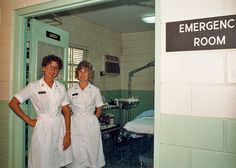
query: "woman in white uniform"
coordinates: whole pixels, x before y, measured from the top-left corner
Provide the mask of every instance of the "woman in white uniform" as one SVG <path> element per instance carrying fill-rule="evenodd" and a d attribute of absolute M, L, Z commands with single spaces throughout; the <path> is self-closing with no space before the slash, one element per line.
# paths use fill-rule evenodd
<path fill-rule="evenodd" d="M 101 136 L 100 125 L 98 119 L 102 112 L 103 101 L 100 92 L 100 90 L 89 82 L 91 78 L 93 69 L 91 63 L 85 61 L 80 62 L 75 71 L 75 75 L 79 82 L 68 90 L 68 93 L 71 101 L 70 105 L 73 112 L 71 122 L 72 144 L 73 158 L 74 160 L 70 166 L 72 168 L 96 168 L 103 167 L 105 164 Z"/>
<path fill-rule="evenodd" d="M 65 89 L 64 85 L 55 80 L 59 72 L 59 70 L 63 68 L 63 64 L 62 60 L 58 57 L 53 55 L 49 55 L 44 57 L 42 63 L 44 77 L 39 80 L 35 82 L 31 82 L 24 88 L 13 97 L 9 104 L 10 108 L 26 123 L 33 127 L 32 137 L 29 155 L 28 164 L 28 168 L 58 168 L 67 165 L 71 163 L 73 159 L 71 145 L 70 115 L 69 104 L 69 99 Z M 21 109 L 20 104 L 29 99 L 30 99 L 34 107 L 37 114 L 37 118 L 33 119 L 26 115 L 24 111 Z"/>

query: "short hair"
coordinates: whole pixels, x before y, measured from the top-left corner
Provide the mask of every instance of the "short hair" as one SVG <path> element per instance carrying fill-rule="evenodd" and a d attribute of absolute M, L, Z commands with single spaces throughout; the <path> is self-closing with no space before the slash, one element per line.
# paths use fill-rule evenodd
<path fill-rule="evenodd" d="M 85 60 L 84 60 L 80 62 L 75 70 L 75 76 L 78 80 L 78 72 L 82 69 L 84 68 L 88 70 L 89 72 L 90 78 L 91 80 L 93 69 L 93 68 L 92 64 Z"/>
<path fill-rule="evenodd" d="M 57 62 L 59 70 L 63 68 L 63 62 L 61 58 L 55 55 L 46 55 L 48 56 L 44 56 L 42 61 L 42 65 L 41 63 L 42 67 L 48 66 L 47 65 L 49 64 L 53 61 Z"/>

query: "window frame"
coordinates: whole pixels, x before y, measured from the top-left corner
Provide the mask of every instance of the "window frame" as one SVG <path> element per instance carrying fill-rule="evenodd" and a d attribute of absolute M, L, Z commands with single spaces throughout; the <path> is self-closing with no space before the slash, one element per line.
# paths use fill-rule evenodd
<path fill-rule="evenodd" d="M 73 86 L 79 81 L 75 78 L 75 69 L 79 63 L 80 62 L 83 60 L 87 60 L 88 50 L 88 49 L 81 46 L 69 45 L 68 52 L 68 64 L 67 62 L 68 67 L 67 74 L 68 74 L 67 81 L 67 88 L 69 88 Z M 78 50 L 79 52 L 82 51 L 82 56 L 78 56 L 81 57 L 83 58 L 78 62 L 73 60 L 77 57 L 72 56 L 74 55 L 76 51 L 72 51 L 74 50 Z"/>

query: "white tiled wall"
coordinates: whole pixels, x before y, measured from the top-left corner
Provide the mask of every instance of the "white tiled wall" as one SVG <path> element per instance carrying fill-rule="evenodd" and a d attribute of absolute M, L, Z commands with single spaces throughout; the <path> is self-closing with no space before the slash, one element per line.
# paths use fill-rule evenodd
<path fill-rule="evenodd" d="M 191 85 L 187 84 L 163 84 L 161 87 L 161 106 L 160 108 L 162 113 L 171 114 L 192 115 L 191 114 Z"/>
<path fill-rule="evenodd" d="M 230 85 L 198 85 L 194 86 L 191 87 L 193 87 L 192 92 L 192 113 L 193 115 L 202 116 L 217 117 L 226 118 L 236 118 L 236 86 Z"/>
<path fill-rule="evenodd" d="M 222 4 L 224 4 L 222 6 L 224 13 L 229 14 L 235 14 L 236 12 L 236 7 L 235 9 L 236 5 L 236 1 L 234 0 L 222 0 Z"/>
<path fill-rule="evenodd" d="M 166 1 L 162 1 L 161 5 L 162 11 L 162 20 L 163 22 L 176 21 L 183 20 L 187 20 L 195 18 L 202 18 L 216 16 L 221 15 L 223 14 L 223 10 L 222 5 L 223 7 L 224 0 L 201 0 L 195 1 L 197 0 L 192 1 L 186 0 L 182 0 L 174 1 L 168 0 Z"/>
<path fill-rule="evenodd" d="M 227 76 L 227 82 L 232 83 L 236 83 L 236 50 L 231 50 L 233 51 L 228 51 L 226 54 L 226 67 L 227 69 L 226 68 Z"/>
<path fill-rule="evenodd" d="M 167 83 L 224 83 L 224 56 L 225 52 L 223 51 L 189 51 L 185 52 L 173 52 L 167 53 L 162 57 L 161 62 L 162 66 L 161 67 L 161 71 L 163 75 L 161 77 L 161 81 Z"/>
<path fill-rule="evenodd" d="M 165 26 L 166 22 L 179 21 L 191 19 L 195 19 L 235 14 L 236 9 L 235 5 L 235 1 L 229 0 L 226 1 L 222 0 L 207 0 L 193 1 L 183 0 L 174 2 L 170 0 L 165 1 L 161 1 L 162 7 L 161 13 L 162 34 L 162 47 L 161 52 L 162 54 L 160 59 L 161 63 L 161 70 L 160 74 L 161 82 L 161 113 L 188 115 L 198 116 L 232 118 L 236 118 L 236 104 L 234 103 L 236 95 L 235 96 L 236 88 L 236 51 L 232 49 L 220 50 L 183 51 L 179 52 L 165 52 L 165 35 L 166 37 Z"/>

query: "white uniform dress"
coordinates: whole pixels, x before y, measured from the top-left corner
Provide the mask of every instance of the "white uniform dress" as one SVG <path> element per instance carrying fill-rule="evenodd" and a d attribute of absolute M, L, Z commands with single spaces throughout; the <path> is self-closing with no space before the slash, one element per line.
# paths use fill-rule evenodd
<path fill-rule="evenodd" d="M 99 89 L 93 85 L 89 83 L 83 91 L 78 84 L 70 88 L 68 91 L 69 96 L 71 100 L 71 107 L 73 112 L 71 122 L 72 148 L 74 159 L 70 167 L 75 168 L 97 168 L 101 167 L 105 165 L 102 142 L 101 137 L 100 125 L 98 120 L 94 113 L 95 111 L 95 107 L 101 107 L 103 104 L 102 98 Z"/>
<path fill-rule="evenodd" d="M 31 143 L 29 155 L 28 166 L 30 168 L 58 168 L 65 165 L 71 163 L 73 159 L 71 146 L 63 152 L 63 140 L 65 133 L 65 121 L 63 116 L 61 112 L 63 106 L 69 104 L 68 97 L 64 85 L 56 81 L 54 81 L 52 88 L 49 87 L 43 79 L 30 83 L 23 89 L 18 93 L 14 96 L 22 103 L 28 99 L 30 99 L 37 113 L 37 122 L 33 130 L 32 138 Z"/>

